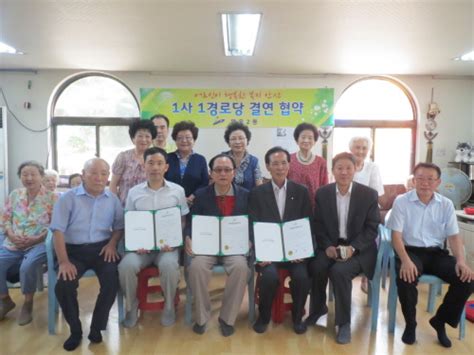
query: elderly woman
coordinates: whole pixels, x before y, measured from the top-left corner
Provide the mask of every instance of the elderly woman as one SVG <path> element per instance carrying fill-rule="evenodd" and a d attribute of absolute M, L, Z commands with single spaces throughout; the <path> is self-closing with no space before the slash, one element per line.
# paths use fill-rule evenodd
<path fill-rule="evenodd" d="M 48 169 L 44 171 L 44 175 L 42 181 L 44 187 L 49 191 L 55 192 L 57 187 L 59 183 L 59 175 L 57 171 L 52 169 Z"/>
<path fill-rule="evenodd" d="M 57 199 L 57 194 L 47 190 L 42 184 L 42 179 L 44 175 L 44 169 L 42 165 L 32 160 L 21 164 L 18 169 L 18 174 L 24 187 L 12 191 L 5 205 L 3 220 L 6 237 L 0 250 L 0 320 L 4 319 L 7 313 L 16 306 L 8 294 L 6 277 L 8 268 L 19 266 L 21 289 L 25 297 L 24 303 L 18 318 L 18 325 L 26 325 L 32 321 L 33 296 L 36 289 L 37 268 L 46 262 L 46 251 L 44 243 L 50 222 L 53 206 Z"/>
<path fill-rule="evenodd" d="M 234 182 L 238 185 L 250 191 L 254 187 L 262 184 L 262 175 L 259 165 L 258 158 L 248 153 L 247 148 L 251 138 L 251 133 L 247 125 L 237 122 L 235 122 L 228 125 L 224 134 L 224 138 L 226 142 L 230 147 L 230 151 L 224 152 L 232 157 L 236 163 L 237 168 L 235 174 Z"/>
<path fill-rule="evenodd" d="M 168 155 L 168 161 L 169 167 L 164 179 L 178 184 L 184 188 L 188 204 L 191 205 L 194 199 L 194 192 L 199 188 L 207 186 L 209 182 L 209 178 L 206 161 L 205 157 L 193 151 L 193 147 L 198 135 L 198 129 L 192 121 L 180 121 L 173 127 L 172 138 L 176 143 L 177 147 L 176 151 Z"/>
<path fill-rule="evenodd" d="M 315 195 L 318 188 L 327 184 L 328 184 L 328 177 L 327 164 L 325 159 L 313 153 L 312 150 L 317 141 L 319 136 L 317 128 L 313 124 L 305 123 L 301 123 L 294 129 L 294 138 L 299 148 L 298 152 L 291 154 L 290 165 L 288 176 L 288 178 L 307 187 L 310 195 L 310 198 L 313 208 L 315 203 Z"/>
<path fill-rule="evenodd" d="M 82 184 L 82 175 L 78 173 L 74 173 L 69 176 L 68 185 L 69 188 L 73 188 L 78 186 Z"/>
<path fill-rule="evenodd" d="M 155 125 L 149 120 L 138 120 L 129 125 L 129 134 L 135 148 L 119 153 L 112 166 L 112 176 L 109 189 L 118 196 L 124 206 L 129 189 L 136 185 L 145 181 L 146 177 L 144 167 L 144 153 L 151 145 L 157 134 Z"/>
<path fill-rule="evenodd" d="M 384 194 L 384 188 L 382 182 L 380 171 L 377 165 L 369 160 L 366 160 L 372 146 L 372 140 L 366 136 L 355 136 L 350 139 L 349 144 L 349 149 L 356 159 L 356 172 L 352 181 L 354 181 L 372 188 L 378 192 L 379 197 Z M 361 280 L 361 290 L 366 293 L 368 292 L 368 280 L 364 275 Z"/>

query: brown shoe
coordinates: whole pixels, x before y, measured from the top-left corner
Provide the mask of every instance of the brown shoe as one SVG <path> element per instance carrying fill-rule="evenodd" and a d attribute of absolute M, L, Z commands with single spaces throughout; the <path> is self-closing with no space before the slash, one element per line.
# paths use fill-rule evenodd
<path fill-rule="evenodd" d="M 8 297 L 1 299 L 0 300 L 0 321 L 4 319 L 7 313 L 13 309 L 16 305 L 9 296 Z"/>
<path fill-rule="evenodd" d="M 18 324 L 21 326 L 28 324 L 32 321 L 32 319 L 33 301 L 29 301 L 31 302 L 25 302 L 22 307 L 18 319 Z"/>

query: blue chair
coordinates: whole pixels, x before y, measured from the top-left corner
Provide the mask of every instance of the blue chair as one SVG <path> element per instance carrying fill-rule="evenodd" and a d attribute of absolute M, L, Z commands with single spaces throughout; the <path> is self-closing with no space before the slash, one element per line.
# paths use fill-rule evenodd
<path fill-rule="evenodd" d="M 389 243 L 389 247 L 390 281 L 388 301 L 389 319 L 389 332 L 394 334 L 396 319 L 397 303 L 398 295 L 396 282 L 395 257 L 395 252 Z M 429 290 L 427 310 L 428 312 L 433 314 L 437 295 L 445 281 L 433 275 L 428 274 L 424 274 L 420 276 L 418 283 L 422 283 L 429 284 Z M 465 321 L 466 323 L 465 306 L 461 315 L 459 327 L 459 339 L 462 340 L 465 335 Z"/>
<path fill-rule="evenodd" d="M 255 320 L 255 310 L 254 289 L 255 285 L 254 278 L 254 273 L 253 264 L 249 262 L 250 268 L 250 274 L 247 285 L 248 291 L 248 311 L 249 323 L 253 324 Z M 192 292 L 190 285 L 188 281 L 188 274 L 186 266 L 185 268 L 186 293 L 185 316 L 185 320 L 186 324 L 191 325 L 193 321 L 192 314 L 193 297 Z M 221 265 L 216 265 L 212 268 L 214 273 L 225 273 L 225 268 Z M 188 256 L 185 256 L 185 262 L 189 264 Z"/>
<path fill-rule="evenodd" d="M 46 240 L 47 261 L 48 271 L 48 331 L 51 335 L 55 334 L 56 322 L 57 315 L 59 310 L 59 306 L 55 294 L 55 288 L 57 277 L 57 273 L 55 267 L 55 255 L 53 243 L 53 236 L 51 231 L 49 231 Z M 119 288 L 117 299 L 119 318 L 120 323 L 124 318 L 124 311 L 123 298 L 121 290 Z M 96 277 L 95 273 L 91 270 L 87 270 L 83 277 Z"/>

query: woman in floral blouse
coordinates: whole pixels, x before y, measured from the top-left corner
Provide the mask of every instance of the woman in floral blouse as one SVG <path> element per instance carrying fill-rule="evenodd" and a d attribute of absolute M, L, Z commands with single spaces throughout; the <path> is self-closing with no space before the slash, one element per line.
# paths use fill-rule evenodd
<path fill-rule="evenodd" d="M 125 205 L 127 195 L 129 190 L 134 186 L 145 181 L 146 177 L 144 167 L 144 153 L 151 145 L 157 134 L 156 128 L 152 121 L 148 120 L 137 120 L 132 123 L 129 128 L 129 134 L 135 148 L 119 153 L 112 166 L 112 178 L 109 186 L 110 190 L 118 196 L 123 205 Z"/>
<path fill-rule="evenodd" d="M 21 290 L 25 297 L 24 303 L 18 318 L 18 325 L 25 325 L 31 322 L 32 318 L 33 298 L 36 288 L 37 268 L 41 267 L 46 261 L 46 251 L 44 243 L 50 222 L 53 206 L 57 199 L 57 194 L 46 190 L 42 183 L 42 179 L 44 175 L 44 169 L 42 165 L 32 160 L 21 164 L 18 170 L 18 174 L 24 187 L 14 190 L 10 195 L 6 203 L 3 218 L 5 238 L 3 245 L 0 249 L 0 320 L 4 319 L 7 313 L 14 308 L 15 304 L 9 296 L 6 280 L 7 270 L 11 267 L 20 265 L 20 276 Z"/>

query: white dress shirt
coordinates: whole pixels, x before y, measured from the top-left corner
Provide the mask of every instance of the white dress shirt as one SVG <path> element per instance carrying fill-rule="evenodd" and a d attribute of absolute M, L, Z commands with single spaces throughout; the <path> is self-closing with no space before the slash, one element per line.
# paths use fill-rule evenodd
<path fill-rule="evenodd" d="M 284 213 L 285 209 L 286 200 L 287 186 L 287 181 L 285 178 L 285 181 L 282 187 L 280 188 L 275 184 L 273 180 L 271 181 L 275 197 L 279 212 L 281 220 L 283 220 Z"/>
<path fill-rule="evenodd" d="M 351 192 L 353 184 L 351 183 L 348 190 L 346 194 L 342 195 L 336 183 L 336 201 L 338 218 L 339 226 L 339 238 L 343 239 L 347 239 L 347 222 L 350 202 Z"/>

